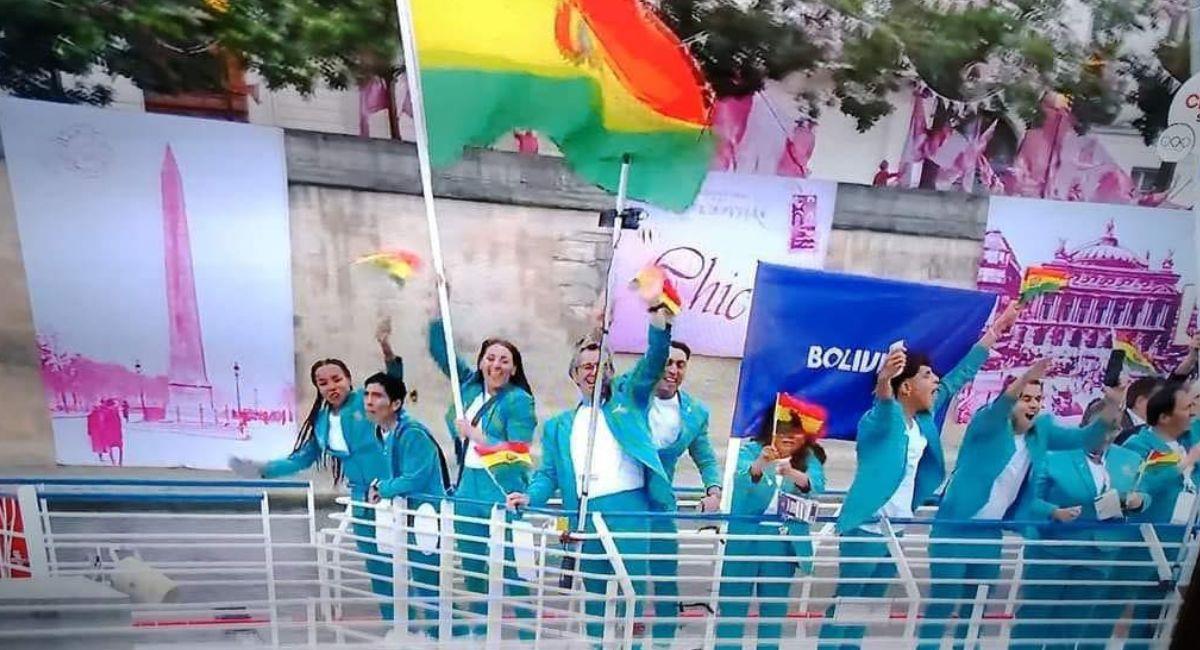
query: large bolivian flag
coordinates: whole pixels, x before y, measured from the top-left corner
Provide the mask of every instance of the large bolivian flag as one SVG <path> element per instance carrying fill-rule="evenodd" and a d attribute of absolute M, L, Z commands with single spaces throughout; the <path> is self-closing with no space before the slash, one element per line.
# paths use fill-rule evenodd
<path fill-rule="evenodd" d="M 711 134 L 712 98 L 700 71 L 682 43 L 638 0 L 413 0 L 413 13 L 432 163 L 445 166 L 460 158 L 464 145 L 487 146 L 514 128 L 535 129 L 554 140 L 577 175 L 610 191 L 617 190 L 621 159 L 627 153 L 631 159 L 628 195 L 677 211 L 690 206 L 703 180 L 714 148 Z"/>

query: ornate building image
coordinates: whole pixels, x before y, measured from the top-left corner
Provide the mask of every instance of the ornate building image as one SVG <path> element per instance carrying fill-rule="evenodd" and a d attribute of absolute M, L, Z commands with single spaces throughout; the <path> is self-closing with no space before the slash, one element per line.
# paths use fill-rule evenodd
<path fill-rule="evenodd" d="M 1047 407 L 1062 416 L 1080 416 L 1089 398 L 1099 394 L 1102 376 L 1117 331 L 1131 336 L 1134 344 L 1152 360 L 1158 373 L 1168 373 L 1186 353 L 1186 346 L 1178 342 L 1195 329 L 1195 305 L 1184 306 L 1185 287 L 1193 282 L 1175 269 L 1175 251 L 1136 251 L 1122 243 L 1116 222 L 1109 218 L 1098 237 L 1079 244 L 1060 238 L 1051 260 L 1021 259 L 1001 229 L 990 229 L 985 236 L 977 283 L 978 288 L 1005 296 L 1001 302 L 1016 299 L 1026 267 L 1038 265 L 1068 273 L 1068 285 L 1060 291 L 1035 297 L 1025 308 L 1010 335 L 999 343 L 983 370 L 961 398 L 957 418 L 964 423 L 975 410 L 998 394 L 1006 376 L 1019 374 L 1038 358 L 1047 356 L 1055 360 L 1046 383 Z M 1187 249 L 1192 243 L 1184 240 L 1176 244 Z"/>

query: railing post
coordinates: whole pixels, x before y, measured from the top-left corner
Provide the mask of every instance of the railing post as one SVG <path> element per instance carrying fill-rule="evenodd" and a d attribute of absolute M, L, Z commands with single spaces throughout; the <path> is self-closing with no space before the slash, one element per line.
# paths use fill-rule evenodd
<path fill-rule="evenodd" d="M 889 552 L 897 566 L 898 575 L 904 586 L 909 603 L 903 639 L 907 642 L 911 642 L 915 640 L 920 601 L 920 592 L 913 574 L 905 556 L 897 535 L 887 518 L 880 516 L 880 525 L 885 537 Z"/>
<path fill-rule="evenodd" d="M 490 650 L 499 649 L 502 638 L 503 630 L 502 625 L 503 619 L 504 571 L 506 527 L 506 513 L 504 509 L 495 505 L 491 511 L 489 526 L 489 556 L 487 602 L 486 647 Z"/>
<path fill-rule="evenodd" d="M 29 573 L 32 578 L 40 578 L 49 576 L 48 559 L 48 552 L 43 525 L 44 520 L 36 487 L 32 485 L 20 485 L 17 492 L 17 500 L 24 529 L 24 534 L 29 560 Z"/>
<path fill-rule="evenodd" d="M 279 615 L 276 588 L 276 580 L 273 561 L 273 547 L 269 493 L 264 489 L 260 502 L 260 508 L 264 548 L 264 558 L 266 569 L 268 603 L 270 612 L 270 631 L 271 643 L 272 647 L 278 647 L 280 642 L 278 621 Z"/>
<path fill-rule="evenodd" d="M 456 549 L 454 534 L 455 513 L 454 504 L 450 499 L 444 499 L 440 506 L 439 535 L 438 621 L 439 639 L 439 646 L 446 647 L 452 642 L 453 592 L 454 582 L 454 556 Z"/>
<path fill-rule="evenodd" d="M 629 574 L 611 531 L 604 520 L 602 514 L 595 511 L 592 515 L 597 536 L 603 547 L 608 561 L 613 571 L 613 575 L 616 582 L 625 593 L 624 599 L 626 604 L 625 625 L 622 647 L 628 648 L 632 647 L 638 595 L 634 589 L 632 580 Z M 614 598 L 610 595 L 608 603 L 612 604 Z M 608 621 L 606 620 L 606 636 L 607 632 Z"/>
<path fill-rule="evenodd" d="M 379 513 L 385 509 L 391 512 L 391 530 L 387 532 L 391 540 L 392 558 L 392 601 L 393 613 L 392 628 L 399 634 L 409 631 L 409 584 L 410 568 L 408 558 L 408 533 L 407 528 L 408 506 L 406 498 L 398 497 L 385 504 L 382 500 L 375 505 L 374 518 L 376 525 L 376 537 L 380 537 L 379 526 Z M 383 553 L 377 546 L 376 550 L 382 557 Z"/>
<path fill-rule="evenodd" d="M 988 590 L 988 585 L 984 584 L 977 585 L 976 593 L 973 601 L 970 620 L 967 631 L 964 645 L 964 649 L 968 649 L 974 647 L 980 637 Z M 950 629 L 953 630 L 957 625 L 952 625 Z"/>
<path fill-rule="evenodd" d="M 1029 540 L 1021 535 L 1017 549 L 1013 572 L 1005 602 L 1004 617 L 1000 632 L 1000 647 L 1007 647 L 1010 639 L 1017 609 L 1017 602 L 1024 571 L 1024 558 L 1026 546 Z"/>
<path fill-rule="evenodd" d="M 702 650 L 713 650 L 716 637 L 716 624 L 719 616 L 720 596 L 719 591 L 722 584 L 722 578 L 728 542 L 726 538 L 729 523 L 727 519 L 719 523 L 714 543 L 716 559 L 714 563 L 714 571 L 708 605 L 711 611 L 711 615 L 707 616 Z M 732 485 L 732 477 L 729 482 L 725 485 Z M 729 494 L 731 490 L 722 493 Z"/>

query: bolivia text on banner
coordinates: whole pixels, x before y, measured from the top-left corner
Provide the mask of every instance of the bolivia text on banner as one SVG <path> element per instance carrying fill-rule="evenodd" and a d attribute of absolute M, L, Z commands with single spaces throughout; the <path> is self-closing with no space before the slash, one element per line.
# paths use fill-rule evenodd
<path fill-rule="evenodd" d="M 829 413 L 828 437 L 853 440 L 858 420 L 871 405 L 876 373 L 892 342 L 904 340 L 909 350 L 929 353 L 937 373 L 944 374 L 962 359 L 979 337 L 997 298 L 982 292 L 760 264 L 755 281 L 755 300 L 749 324 L 732 429 L 733 437 L 754 436 L 764 415 L 772 410 L 778 393 L 786 393 L 822 407 Z"/>
<path fill-rule="evenodd" d="M 836 183 L 784 177 L 711 172 L 691 208 L 682 214 L 643 205 L 647 214 L 638 233 L 626 231 L 617 249 L 613 272 L 619 282 L 632 277 L 646 264 L 655 263 L 664 268 L 680 292 L 683 303 L 673 329 L 673 337 L 688 344 L 696 354 L 727 357 L 741 357 L 751 305 L 756 265 L 761 261 L 808 268 L 821 268 L 826 255 L 837 190 Z M 618 288 L 614 295 L 613 348 L 620 352 L 643 352 L 646 346 L 645 307 L 635 292 Z"/>
<path fill-rule="evenodd" d="M 433 165 L 446 165 L 460 158 L 463 146 L 488 146 L 515 128 L 535 129 L 554 140 L 577 175 L 615 193 L 623 155 L 631 156 L 629 196 L 675 209 L 687 208 L 699 189 L 714 149 L 711 132 L 712 98 L 699 69 L 681 42 L 638 0 L 460 0 L 413 0 L 415 29 Z"/>

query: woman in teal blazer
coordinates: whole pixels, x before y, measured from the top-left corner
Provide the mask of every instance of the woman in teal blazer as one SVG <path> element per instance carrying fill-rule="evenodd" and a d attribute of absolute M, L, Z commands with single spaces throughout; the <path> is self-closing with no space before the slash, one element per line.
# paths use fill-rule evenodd
<path fill-rule="evenodd" d="M 790 581 L 798 570 L 811 575 L 813 547 L 811 540 L 777 539 L 732 540 L 727 543 L 720 590 L 719 616 L 723 619 L 747 617 L 750 597 L 757 597 L 759 618 L 756 648 L 775 650 L 782 631 L 780 621 L 787 615 Z M 811 499 L 825 490 L 823 466 L 826 457 L 823 448 L 796 426 L 780 423 L 772 446 L 774 418 L 769 412 L 763 419 L 764 425 L 758 437 L 743 444 L 739 456 L 733 487 L 731 515 L 756 517 L 776 514 L 778 495 L 782 492 Z M 740 535 L 773 535 L 802 537 L 811 535 L 809 524 L 796 521 L 757 521 L 734 519 L 729 522 L 728 533 Z M 718 624 L 718 650 L 739 650 L 742 646 L 743 622 L 730 622 Z M 742 558 L 776 558 L 752 561 Z M 761 582 L 760 577 L 772 582 Z"/>
<path fill-rule="evenodd" d="M 528 381 L 519 349 L 509 341 L 493 338 L 482 342 L 474 367 L 462 358 L 455 359 L 463 403 L 469 417 L 456 423 L 452 407 L 446 414 L 446 423 L 455 442 L 460 473 L 454 493 L 457 498 L 487 503 L 456 502 L 456 515 L 487 520 L 491 515 L 493 504 L 504 507 L 506 495 L 512 492 L 526 492 L 529 480 L 528 472 L 509 468 L 492 473 L 481 466 L 470 466 L 471 446 L 491 446 L 506 443 L 532 444 L 537 423 L 532 390 Z M 488 544 L 480 539 L 487 539 L 490 533 L 488 524 L 456 520 L 457 548 L 461 555 L 467 589 L 481 597 L 468 606 L 478 616 L 486 615 L 486 604 L 481 598 L 487 591 L 487 569 Z M 442 371 L 449 377 L 449 358 L 445 344 L 443 322 L 439 318 L 430 323 L 428 340 L 430 353 Z M 506 582 L 505 593 L 517 603 L 528 601 L 529 588 Z M 520 581 L 515 569 L 512 547 L 507 547 L 505 553 L 509 563 L 505 570 L 505 581 Z M 481 635 L 487 630 L 484 624 L 475 624 L 469 630 L 458 626 L 454 634 L 462 635 L 468 632 Z M 515 613 L 520 618 L 532 617 L 533 611 L 519 606 Z M 533 639 L 532 632 L 521 629 L 521 638 Z"/>
<path fill-rule="evenodd" d="M 390 477 L 382 444 L 375 434 L 375 425 L 365 414 L 363 391 L 352 387 L 352 376 L 345 363 L 338 359 L 329 358 L 317 361 L 310 367 L 310 380 L 318 392 L 308 415 L 301 425 L 293 451 L 288 457 L 260 464 L 237 458 L 231 459 L 231 467 L 240 474 L 272 479 L 296 474 L 318 463 L 331 468 L 335 484 L 347 480 L 353 501 L 365 502 L 368 490 L 372 482 Z M 375 527 L 367 523 L 353 523 L 358 552 L 382 558 L 374 542 Z M 386 341 L 387 331 L 381 328 L 379 339 L 387 361 L 387 374 L 403 380 L 403 364 L 401 359 L 393 355 Z M 383 559 L 366 560 L 367 571 L 372 575 L 390 577 L 392 573 L 391 562 Z M 393 586 L 387 580 L 371 579 L 373 593 L 391 598 Z M 374 509 L 355 506 L 351 511 L 355 520 L 374 520 Z M 390 620 L 393 614 L 392 605 L 381 602 L 380 609 L 384 618 Z"/>

